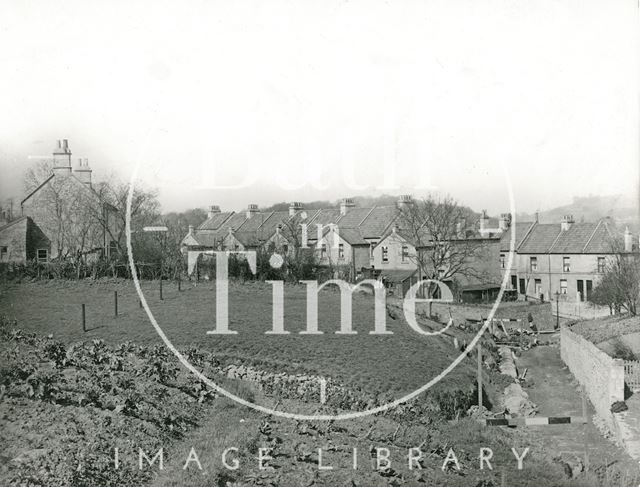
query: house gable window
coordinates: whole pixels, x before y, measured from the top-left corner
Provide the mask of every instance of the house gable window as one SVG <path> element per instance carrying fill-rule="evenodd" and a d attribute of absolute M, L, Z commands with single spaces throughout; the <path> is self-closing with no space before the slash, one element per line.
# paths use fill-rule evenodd
<path fill-rule="evenodd" d="M 326 258 L 327 252 L 327 246 L 324 242 L 322 245 L 321 243 L 321 250 L 320 252 L 321 258 Z"/>
<path fill-rule="evenodd" d="M 287 254 L 288 252 L 288 246 L 287 244 L 283 244 L 282 249 L 284 254 Z"/>
<path fill-rule="evenodd" d="M 570 272 L 570 257 L 563 257 L 563 272 Z"/>
<path fill-rule="evenodd" d="M 339 243 L 338 248 L 338 258 L 340 259 L 344 259 L 344 245 L 343 243 Z"/>
<path fill-rule="evenodd" d="M 605 261 L 605 257 L 597 257 L 597 272 L 600 273 L 604 273 L 605 271 L 606 262 Z"/>
<path fill-rule="evenodd" d="M 537 257 L 530 257 L 530 270 L 533 271 L 537 271 L 538 268 L 537 263 Z"/>
<path fill-rule="evenodd" d="M 501 269 L 505 269 L 506 267 L 506 261 L 505 254 L 500 254 L 500 267 Z"/>
<path fill-rule="evenodd" d="M 371 241 L 370 244 L 370 258 L 373 258 L 374 254 L 374 249 L 377 244 L 377 242 L 375 241 Z"/>
<path fill-rule="evenodd" d="M 0 260 L 4 260 L 7 258 L 8 254 L 8 247 L 6 246 L 0 246 Z"/>
<path fill-rule="evenodd" d="M 560 282 L 560 294 L 566 295 L 567 293 L 567 280 L 565 279 L 561 279 Z"/>
<path fill-rule="evenodd" d="M 40 263 L 44 262 L 48 262 L 48 249 L 37 249 L 37 261 Z"/>
<path fill-rule="evenodd" d="M 388 246 L 383 246 L 381 247 L 382 255 L 382 262 L 388 263 Z"/>
<path fill-rule="evenodd" d="M 401 256 L 402 263 L 403 262 L 407 262 L 408 260 L 408 246 L 406 245 L 402 245 Z"/>

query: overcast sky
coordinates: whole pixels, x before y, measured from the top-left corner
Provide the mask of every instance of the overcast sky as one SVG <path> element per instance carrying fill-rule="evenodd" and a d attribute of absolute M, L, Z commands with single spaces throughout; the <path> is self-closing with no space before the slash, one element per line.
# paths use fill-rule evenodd
<path fill-rule="evenodd" d="M 100 1 L 75 1 L 5 2 L 0 9 L 0 197 L 22 196 L 21 176 L 36 157 L 50 154 L 57 139 L 68 138 L 74 157 L 87 157 L 98 180 L 113 172 L 128 179 L 136 162 L 142 163 L 140 177 L 150 186 L 158 186 L 165 211 L 215 204 L 235 210 L 250 202 L 262 205 L 285 200 L 336 199 L 346 195 L 408 192 L 418 196 L 433 188 L 453 195 L 467 204 L 496 213 L 508 209 L 503 165 L 508 168 L 520 212 L 566 204 L 575 194 L 638 194 L 640 85 L 638 0 L 585 0 L 301 1 Z"/>

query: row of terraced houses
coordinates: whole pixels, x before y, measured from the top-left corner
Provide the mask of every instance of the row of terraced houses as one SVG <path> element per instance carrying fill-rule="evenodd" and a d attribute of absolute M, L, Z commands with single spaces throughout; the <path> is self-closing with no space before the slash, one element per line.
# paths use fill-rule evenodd
<path fill-rule="evenodd" d="M 344 269 L 347 278 L 355 282 L 363 278 L 381 278 L 392 292 L 401 295 L 414 283 L 423 278 L 414 257 L 426 244 L 415 241 L 399 222 L 399 210 L 403 205 L 414 204 L 410 195 L 402 195 L 394 206 L 357 207 L 351 198 L 342 199 L 340 207 L 305 211 L 302 203 L 291 203 L 288 211 L 262 211 L 253 203 L 243 212 L 222 212 L 218 206 L 211 206 L 206 220 L 196 228 L 192 226 L 182 242 L 183 252 L 196 258 L 203 250 L 254 250 L 263 248 L 286 254 L 297 244 L 284 230 L 291 222 L 307 224 L 307 244 L 315 251 L 320 265 Z M 612 244 L 617 230 L 608 218 L 593 223 L 577 222 L 569 214 L 556 223 L 518 222 L 512 225 L 511 214 L 502 214 L 499 219 L 489 218 L 484 210 L 477 220 L 468 224 L 459 238 L 475 240 L 484 248 L 473 263 L 480 275 L 475 277 L 457 276 L 455 285 L 457 297 L 465 301 L 488 301 L 498 293 L 505 274 L 510 295 L 523 299 L 546 301 L 577 302 L 586 301 L 615 252 Z M 623 237 L 625 252 L 638 252 L 638 239 L 626 229 Z M 508 266 L 513 239 L 513 263 Z M 322 230 L 319 235 L 315 231 L 319 225 Z"/>

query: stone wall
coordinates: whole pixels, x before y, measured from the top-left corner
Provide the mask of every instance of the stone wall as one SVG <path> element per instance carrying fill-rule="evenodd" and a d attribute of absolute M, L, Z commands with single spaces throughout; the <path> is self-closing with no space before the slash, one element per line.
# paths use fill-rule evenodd
<path fill-rule="evenodd" d="M 569 326 L 563 326 L 561 330 L 561 358 L 581 385 L 585 387 L 586 392 L 598 415 L 605 420 L 612 431 L 617 430 L 614 419 L 610 409 L 613 402 L 624 401 L 624 369 L 622 360 L 612 358 L 589 341 L 571 330 Z"/>

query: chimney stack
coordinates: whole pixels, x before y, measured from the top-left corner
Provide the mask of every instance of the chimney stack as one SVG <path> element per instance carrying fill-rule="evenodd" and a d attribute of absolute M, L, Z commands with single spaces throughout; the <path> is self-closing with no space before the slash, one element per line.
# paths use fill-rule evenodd
<path fill-rule="evenodd" d="M 214 217 L 214 215 L 220 213 L 221 211 L 218 205 L 211 205 L 208 210 L 207 217 L 210 219 Z"/>
<path fill-rule="evenodd" d="M 562 231 L 566 231 L 570 229 L 571 225 L 575 222 L 573 215 L 564 215 L 561 222 L 561 227 Z"/>
<path fill-rule="evenodd" d="M 249 219 L 259 212 L 258 205 L 256 204 L 249 204 L 247 208 L 246 214 L 246 218 Z"/>
<path fill-rule="evenodd" d="M 631 252 L 633 249 L 633 237 L 628 228 L 628 227 L 625 228 L 624 239 L 624 248 L 625 252 Z"/>
<path fill-rule="evenodd" d="M 344 198 L 341 200 L 340 209 L 340 214 L 345 216 L 349 209 L 355 207 L 355 203 L 353 199 L 351 198 Z"/>
<path fill-rule="evenodd" d="M 481 215 L 479 222 L 480 224 L 480 232 L 484 231 L 488 228 L 489 222 L 489 218 L 485 209 L 483 209 Z"/>
<path fill-rule="evenodd" d="M 189 235 L 193 235 L 194 231 L 194 225 L 189 225 L 188 228 L 188 233 Z"/>
<path fill-rule="evenodd" d="M 89 166 L 88 159 L 84 158 L 84 163 L 82 158 L 78 158 L 78 167 L 74 171 L 74 175 L 83 183 L 91 187 L 92 181 L 92 171 Z"/>
<path fill-rule="evenodd" d="M 505 231 L 509 229 L 510 227 L 512 218 L 510 213 L 502 213 L 500 217 L 499 224 L 499 226 L 500 230 Z"/>
<path fill-rule="evenodd" d="M 57 145 L 53 152 L 53 171 L 56 176 L 60 175 L 65 176 L 71 174 L 72 170 L 71 163 L 71 152 L 68 145 L 68 139 L 58 140 Z"/>
<path fill-rule="evenodd" d="M 298 213 L 298 212 L 303 210 L 303 206 L 301 202 L 291 202 L 289 206 L 289 216 L 292 217 Z"/>
<path fill-rule="evenodd" d="M 410 205 L 413 204 L 413 200 L 412 196 L 408 194 L 403 194 L 405 195 L 400 195 L 400 196 L 397 203 L 400 208 L 402 208 Z"/>

